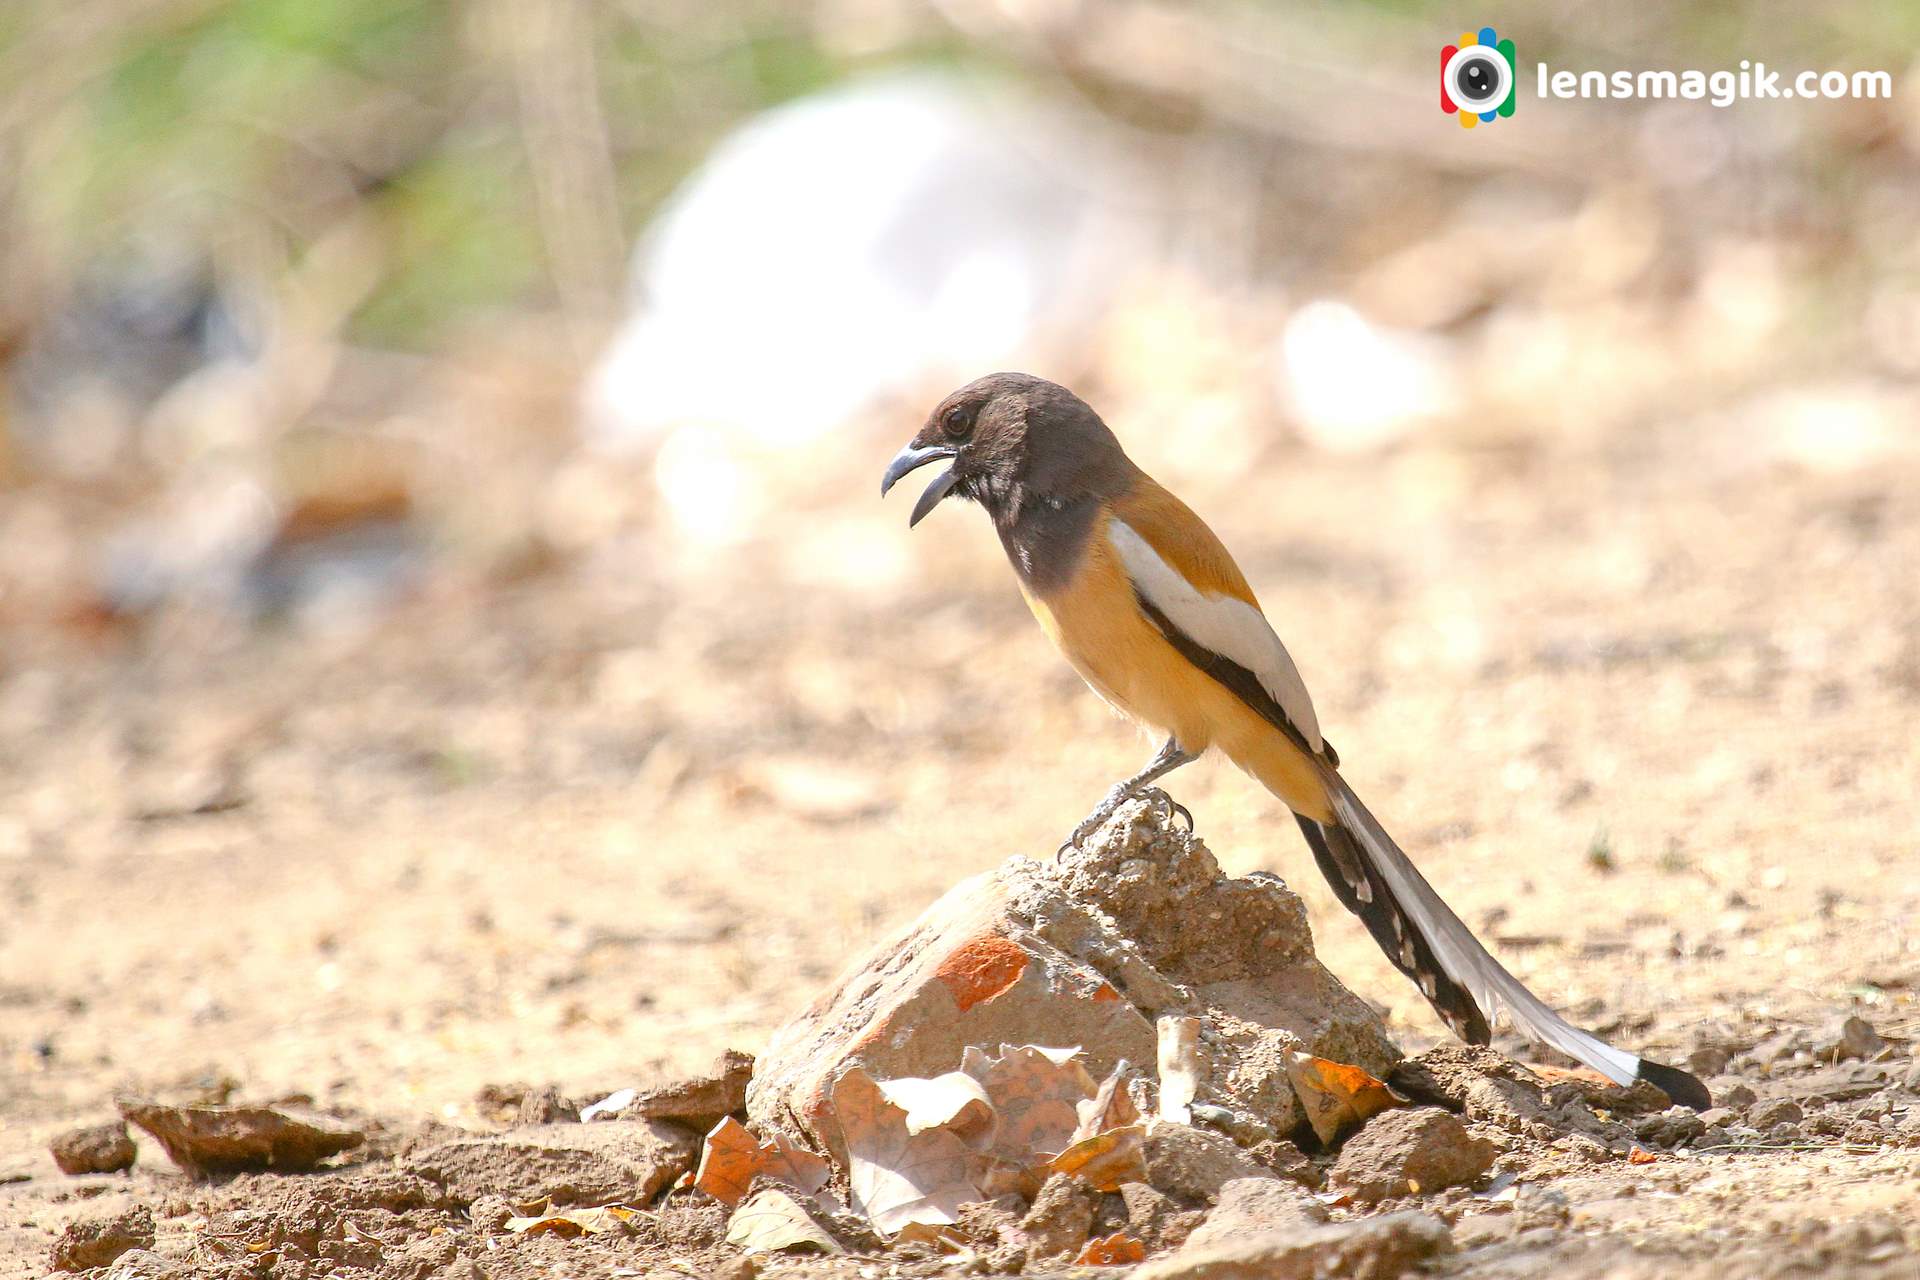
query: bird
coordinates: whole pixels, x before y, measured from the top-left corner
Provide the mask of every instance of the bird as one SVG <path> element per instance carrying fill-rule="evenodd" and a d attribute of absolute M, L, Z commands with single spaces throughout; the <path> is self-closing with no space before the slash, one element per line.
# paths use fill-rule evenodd
<path fill-rule="evenodd" d="M 977 379 L 944 398 L 883 472 L 882 498 L 911 471 L 946 462 L 912 508 L 908 524 L 915 527 L 949 496 L 982 506 L 1000 538 L 1031 612 L 1057 648 L 1093 691 L 1127 717 L 1166 737 L 1147 766 L 1110 791 L 1061 848 L 1076 845 L 1134 796 L 1211 749 L 1220 751 L 1287 806 L 1340 903 L 1359 918 L 1393 964 L 1415 983 L 1453 1033 L 1471 1044 L 1489 1044 L 1492 1023 L 1502 1009 L 1521 1033 L 1552 1046 L 1623 1086 L 1648 1080 L 1675 1102 L 1704 1111 L 1712 1098 L 1697 1076 L 1617 1048 L 1566 1021 L 1495 959 L 1398 846 L 1344 778 L 1340 757 L 1324 735 L 1306 684 L 1229 551 L 1200 517 L 1129 458 L 1116 435 L 1085 401 L 1061 385 L 1024 373 L 1000 372 Z"/>

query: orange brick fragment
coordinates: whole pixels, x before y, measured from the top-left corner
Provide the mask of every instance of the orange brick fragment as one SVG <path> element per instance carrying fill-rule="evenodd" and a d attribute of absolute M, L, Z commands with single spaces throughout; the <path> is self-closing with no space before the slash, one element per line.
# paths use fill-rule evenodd
<path fill-rule="evenodd" d="M 939 967 L 936 973 L 952 995 L 959 1009 L 963 1012 L 1002 993 L 1018 980 L 1029 962 L 1029 956 L 1019 945 L 1003 937 L 989 935 L 972 939 L 952 953 Z"/>

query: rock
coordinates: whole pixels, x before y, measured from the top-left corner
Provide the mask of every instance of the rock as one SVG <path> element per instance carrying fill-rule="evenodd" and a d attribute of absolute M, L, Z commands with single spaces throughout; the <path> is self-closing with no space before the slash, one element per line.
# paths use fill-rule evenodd
<path fill-rule="evenodd" d="M 113 1263 L 107 1275 L 110 1280 L 191 1280 L 193 1273 L 190 1267 L 180 1261 L 166 1257 L 147 1249 L 135 1248 L 121 1254 Z"/>
<path fill-rule="evenodd" d="M 1736 1110 L 1748 1109 L 1758 1100 L 1755 1091 L 1748 1085 L 1742 1082 L 1735 1084 L 1720 1092 L 1718 1096 L 1723 1106 Z"/>
<path fill-rule="evenodd" d="M 1811 1040 L 1804 1028 L 1790 1027 L 1761 1040 L 1744 1056 L 1759 1066 L 1771 1069 L 1781 1064 L 1789 1062 L 1800 1054 L 1810 1052 Z"/>
<path fill-rule="evenodd" d="M 1665 1092 L 1649 1081 L 1637 1080 L 1627 1085 L 1620 1085 L 1588 1069 L 1571 1069 L 1540 1067 L 1532 1071 L 1548 1085 L 1549 1096 L 1553 1096 L 1553 1090 L 1563 1085 L 1592 1109 L 1603 1110 L 1617 1116 L 1630 1117 L 1663 1112 L 1674 1104 Z"/>
<path fill-rule="evenodd" d="M 122 1255 L 134 1249 L 151 1250 L 155 1241 L 155 1226 L 151 1210 L 145 1206 L 136 1206 L 115 1216 L 75 1221 L 65 1227 L 52 1248 L 52 1267 L 60 1271 L 82 1271 L 111 1264 Z"/>
<path fill-rule="evenodd" d="M 1571 1220 L 1572 1208 L 1568 1195 L 1560 1189 L 1535 1183 L 1524 1183 L 1518 1189 L 1513 1212 L 1517 1231 L 1563 1227 Z"/>
<path fill-rule="evenodd" d="M 1909 1093 L 1920 1094 L 1920 1060 L 1916 1060 L 1905 1075 L 1904 1086 Z"/>
<path fill-rule="evenodd" d="M 641 1091 L 620 1113 L 623 1117 L 675 1121 L 703 1133 L 708 1131 L 724 1117 L 744 1111 L 748 1087 L 755 1070 L 755 1058 L 748 1053 L 729 1049 L 724 1052 L 709 1071 L 701 1075 Z"/>
<path fill-rule="evenodd" d="M 1220 1188 L 1217 1205 L 1187 1239 L 1190 1248 L 1203 1249 L 1259 1232 L 1293 1231 L 1320 1225 L 1328 1220 L 1327 1208 L 1312 1194 L 1297 1184 L 1271 1178 L 1250 1178 L 1230 1180 Z"/>
<path fill-rule="evenodd" d="M 62 1134 L 49 1145 L 56 1164 L 62 1172 L 71 1175 L 117 1172 L 130 1168 L 136 1159 L 136 1149 L 128 1134 L 125 1121 L 118 1121 L 107 1124 L 77 1128 Z"/>
<path fill-rule="evenodd" d="M 1854 1117 L 1843 1108 L 1831 1107 L 1821 1111 L 1810 1112 L 1797 1126 L 1805 1136 L 1837 1138 L 1844 1136 Z M 1782 1121 L 1788 1125 L 1794 1122 Z"/>
<path fill-rule="evenodd" d="M 1847 1125 L 1843 1135 L 1848 1143 L 1855 1145 L 1877 1146 L 1883 1141 L 1885 1136 L 1880 1125 L 1869 1119 L 1857 1119 Z"/>
<path fill-rule="evenodd" d="M 494 1234 L 504 1230 L 507 1222 L 517 1215 L 515 1207 L 504 1197 L 490 1194 L 477 1197 L 469 1204 L 468 1215 L 476 1230 L 484 1234 Z"/>
<path fill-rule="evenodd" d="M 1188 1108 L 1191 1117 L 1186 1122 L 1218 1131 L 1233 1139 L 1239 1145 L 1249 1148 L 1275 1140 L 1277 1136 L 1267 1122 L 1249 1113 L 1209 1103 L 1195 1103 Z M 1176 1115 L 1169 1118 L 1181 1119 Z"/>
<path fill-rule="evenodd" d="M 1269 1140 L 1248 1147 L 1248 1154 L 1259 1164 L 1276 1175 L 1317 1191 L 1324 1183 L 1324 1176 L 1320 1168 L 1305 1156 L 1294 1143 L 1283 1140 Z"/>
<path fill-rule="evenodd" d="M 522 1097 L 516 1112 L 515 1123 L 519 1126 L 528 1126 L 579 1122 L 580 1112 L 555 1086 L 549 1085 L 527 1091 Z"/>
<path fill-rule="evenodd" d="M 1604 1147 L 1624 1150 L 1632 1135 L 1623 1125 L 1601 1120 L 1586 1106 L 1581 1087 L 1567 1082 L 1545 1089 L 1537 1075 L 1487 1047 L 1447 1043 L 1395 1065 L 1386 1078 L 1389 1084 L 1413 1100 L 1439 1106 L 1520 1136 L 1554 1140 L 1574 1133 Z"/>
<path fill-rule="evenodd" d="M 1027 1210 L 1024 1201 L 1016 1195 L 1004 1195 L 991 1201 L 975 1202 L 961 1206 L 954 1230 L 971 1245 L 989 1273 L 1006 1274 L 1025 1270 L 1028 1257 L 1028 1238 L 1020 1224 Z"/>
<path fill-rule="evenodd" d="M 1258 1232 L 1196 1248 L 1193 1242 L 1168 1256 L 1137 1269 L 1130 1280 L 1314 1280 L 1335 1276 L 1382 1280 L 1394 1280 L 1422 1260 L 1450 1250 L 1452 1241 L 1447 1223 L 1424 1212 L 1408 1212 L 1296 1230 Z"/>
<path fill-rule="evenodd" d="M 1446 1110 L 1430 1107 L 1386 1111 L 1370 1120 L 1342 1148 L 1329 1178 L 1333 1186 L 1350 1190 L 1357 1201 L 1372 1202 L 1403 1195 L 1429 1193 L 1474 1180 L 1491 1168 L 1496 1152 L 1492 1144 L 1470 1134 L 1460 1120 Z"/>
<path fill-rule="evenodd" d="M 309 1170 L 322 1160 L 364 1143 L 364 1132 L 336 1118 L 298 1108 L 207 1104 L 170 1106 L 127 1096 L 116 1101 L 123 1117 L 152 1134 L 173 1161 L 192 1176 L 273 1168 L 283 1172 Z"/>
<path fill-rule="evenodd" d="M 1636 1139 L 1649 1146 L 1672 1148 L 1701 1137 L 1708 1128 L 1704 1115 L 1683 1106 L 1674 1106 L 1663 1112 L 1639 1117 L 1632 1126 Z"/>
<path fill-rule="evenodd" d="M 1784 1081 L 1771 1091 L 1774 1095 L 1794 1098 L 1804 1104 L 1852 1101 L 1880 1092 L 1896 1078 L 1894 1063 L 1849 1060 L 1817 1068 Z"/>
<path fill-rule="evenodd" d="M 399 1167 L 440 1186 L 455 1203 L 470 1204 L 495 1195 L 519 1206 L 546 1200 L 557 1206 L 607 1204 L 615 1201 L 644 1202 L 692 1166 L 700 1143 L 690 1131 L 661 1122 L 615 1120 L 588 1125 L 566 1124 L 530 1127 L 499 1135 L 466 1137 L 433 1145 L 402 1156 Z"/>
<path fill-rule="evenodd" d="M 411 1233 L 393 1231 L 409 1218 L 424 1229 L 427 1223 L 454 1225 L 443 1215 L 454 1206 L 434 1184 L 384 1165 L 363 1165 L 349 1174 L 302 1178 L 273 1175 L 241 1176 L 228 1184 L 209 1206 L 205 1200 L 180 1212 L 210 1211 L 202 1226 L 195 1227 L 195 1239 L 245 1240 L 249 1257 L 274 1256 L 273 1277 L 353 1275 L 372 1280 L 371 1271 L 380 1269 L 383 1280 L 419 1280 L 416 1272 L 380 1266 L 386 1247 L 376 1236 L 397 1245 Z M 194 1274 L 229 1274 L 219 1267 Z M 196 1250 L 191 1257 L 204 1264 L 204 1250 Z M 322 1259 L 328 1267 L 306 1269 Z"/>
<path fill-rule="evenodd" d="M 1152 1252 L 1179 1247 L 1204 1220 L 1205 1211 L 1185 1209 L 1164 1193 L 1144 1183 L 1124 1183 L 1119 1190 L 1126 1212 L 1127 1229 Z"/>
<path fill-rule="evenodd" d="M 508 1084 L 488 1083 L 481 1086 L 476 1090 L 473 1100 L 476 1111 L 484 1118 L 494 1123 L 506 1125 L 514 1122 L 521 1106 L 529 1093 L 533 1091 L 533 1086 L 517 1082 Z"/>
<path fill-rule="evenodd" d="M 1274 876 L 1226 879 L 1204 843 L 1179 827 L 1156 792 L 1128 804 L 1078 850 L 1070 850 L 1056 863 L 1017 858 L 959 885 L 854 965 L 800 1017 L 778 1032 L 759 1061 L 747 1094 L 747 1112 L 759 1132 L 781 1130 L 844 1161 L 843 1145 L 827 1101 L 831 1082 L 856 1062 L 880 1079 L 936 1076 L 955 1068 L 965 1047 L 1010 1044 L 1078 1045 L 1096 1079 L 1122 1059 L 1138 1064 L 1156 1061 L 1155 1017 L 1172 1012 L 1200 1018 L 1211 1101 L 1258 1116 L 1275 1131 L 1289 1131 L 1300 1116 L 1284 1071 L 1287 1052 L 1299 1048 L 1383 1075 L 1398 1057 L 1377 1015 L 1315 961 L 1304 905 Z"/>
<path fill-rule="evenodd" d="M 1850 1016 L 1842 1020 L 1836 1030 L 1816 1043 L 1814 1050 L 1815 1057 L 1824 1062 L 1833 1062 L 1844 1059 L 1868 1059 L 1881 1052 L 1886 1046 L 1885 1042 L 1869 1022 L 1857 1016 Z"/>
<path fill-rule="evenodd" d="M 1229 1139 L 1217 1133 L 1157 1119 L 1149 1124 L 1144 1149 L 1146 1180 L 1151 1186 L 1181 1200 L 1214 1202 L 1225 1185 L 1238 1179 L 1278 1179 Z"/>
<path fill-rule="evenodd" d="M 1086 1182 L 1072 1175 L 1057 1173 L 1050 1176 L 1041 1187 L 1020 1226 L 1029 1240 L 1028 1260 L 1030 1265 L 1049 1259 L 1077 1253 L 1090 1235 L 1100 1197 Z"/>
<path fill-rule="evenodd" d="M 1725 1071 L 1731 1059 L 1731 1054 L 1725 1047 L 1709 1045 L 1695 1050 L 1687 1058 L 1688 1069 L 1703 1080 L 1719 1075 Z"/>
<path fill-rule="evenodd" d="M 1461 1218 L 1454 1225 L 1453 1239 L 1456 1247 L 1464 1252 L 1503 1242 L 1513 1233 L 1514 1225 L 1511 1215 L 1503 1213 L 1483 1213 Z"/>
<path fill-rule="evenodd" d="M 402 1242 L 390 1252 L 379 1256 L 380 1271 L 389 1276 L 417 1278 L 421 1280 L 442 1275 L 457 1261 L 457 1246 L 451 1233 L 441 1232 Z"/>
<path fill-rule="evenodd" d="M 1783 1098 L 1773 1098 L 1752 1107 L 1748 1116 L 1748 1123 L 1761 1131 L 1769 1131 L 1780 1124 L 1797 1125 L 1805 1116 L 1804 1110 L 1792 1100 Z"/>

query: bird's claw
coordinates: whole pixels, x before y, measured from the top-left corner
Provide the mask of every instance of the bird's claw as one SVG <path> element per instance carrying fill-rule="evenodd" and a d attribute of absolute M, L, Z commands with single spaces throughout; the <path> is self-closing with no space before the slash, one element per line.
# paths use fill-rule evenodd
<path fill-rule="evenodd" d="M 1056 861 L 1069 851 L 1080 849 L 1085 839 L 1107 822 L 1125 802 L 1137 796 L 1148 799 L 1169 820 L 1176 815 L 1183 820 L 1188 834 L 1194 832 L 1194 820 L 1190 811 L 1161 788 L 1152 787 L 1140 792 L 1131 792 L 1122 786 L 1116 786 L 1097 808 L 1081 822 L 1055 852 Z"/>
<path fill-rule="evenodd" d="M 1194 834 L 1195 826 L 1194 819 L 1190 809 L 1167 795 L 1167 802 L 1173 815 L 1177 816 L 1183 820 L 1188 835 Z"/>
<path fill-rule="evenodd" d="M 1084 840 L 1103 825 L 1131 795 L 1123 786 L 1115 786 L 1097 808 L 1078 824 L 1067 840 L 1060 845 L 1055 854 L 1056 861 L 1070 850 L 1080 849 Z"/>
<path fill-rule="evenodd" d="M 1194 831 L 1194 820 L 1190 811 L 1163 789 L 1155 786 L 1142 794 L 1151 801 L 1162 816 L 1169 821 L 1176 815 L 1183 819 L 1188 835 Z"/>
<path fill-rule="evenodd" d="M 1057 849 L 1055 855 L 1056 861 L 1070 851 L 1082 849 L 1084 839 L 1100 827 L 1101 822 L 1083 822 Z"/>

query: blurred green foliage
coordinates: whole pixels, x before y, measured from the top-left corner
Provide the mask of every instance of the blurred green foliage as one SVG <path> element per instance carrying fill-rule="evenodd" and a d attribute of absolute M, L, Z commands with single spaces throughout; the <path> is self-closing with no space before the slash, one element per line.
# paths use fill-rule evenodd
<path fill-rule="evenodd" d="M 216 270 L 255 271 L 293 264 L 345 217 L 370 216 L 379 233 L 379 281 L 353 311 L 347 336 L 402 346 L 430 342 L 478 308 L 539 301 L 550 288 L 529 152 L 554 142 L 528 127 L 527 78 L 515 45 L 545 36 L 544 22 L 585 43 L 604 136 L 559 141 L 594 148 L 611 171 L 619 225 L 630 234 L 727 127 L 753 112 L 835 81 L 862 60 L 826 49 L 807 4 L 760 3 L 715 9 L 563 0 L 117 0 L 87 7 L 93 30 L 63 36 L 60 9 L 31 3 L 0 5 L 0 65 L 36 71 L 0 93 L 21 169 L 3 218 L 46 258 L 35 274 L 57 281 L 128 248 L 196 246 L 209 252 Z"/>
<path fill-rule="evenodd" d="M 0 234 L 36 260 L 29 275 L 52 289 L 129 248 L 205 254 L 213 270 L 272 283 L 351 218 L 367 227 L 370 284 L 348 309 L 345 337 L 399 346 L 432 344 L 477 311 L 552 301 L 558 229 L 537 164 L 554 146 L 579 148 L 578 163 L 603 174 L 611 208 L 588 211 L 624 243 L 724 131 L 753 112 L 832 83 L 862 68 L 905 60 L 966 60 L 1048 74 L 1027 52 L 984 47 L 936 5 L 882 0 L 157 0 L 12 0 L 0 5 L 0 160 Z M 1558 1 L 1499 18 L 1528 57 L 1586 66 L 1729 66 L 1745 56 L 1784 66 L 1905 68 L 1920 40 L 1920 5 L 1689 2 L 1629 9 Z M 1220 15 L 1284 11 L 1296 29 L 1325 32 L 1327 57 L 1415 67 L 1428 55 L 1412 34 L 1431 28 L 1433 45 L 1461 19 L 1457 6 L 1414 0 L 1338 6 L 1214 0 L 1198 8 Z M 592 136 L 557 136 L 532 97 L 582 90 L 597 118 Z M 621 275 L 604 235 L 575 262 L 575 275 Z M 576 58 L 555 57 L 543 40 L 574 41 Z M 552 60 L 559 83 L 542 85 L 540 62 Z"/>

